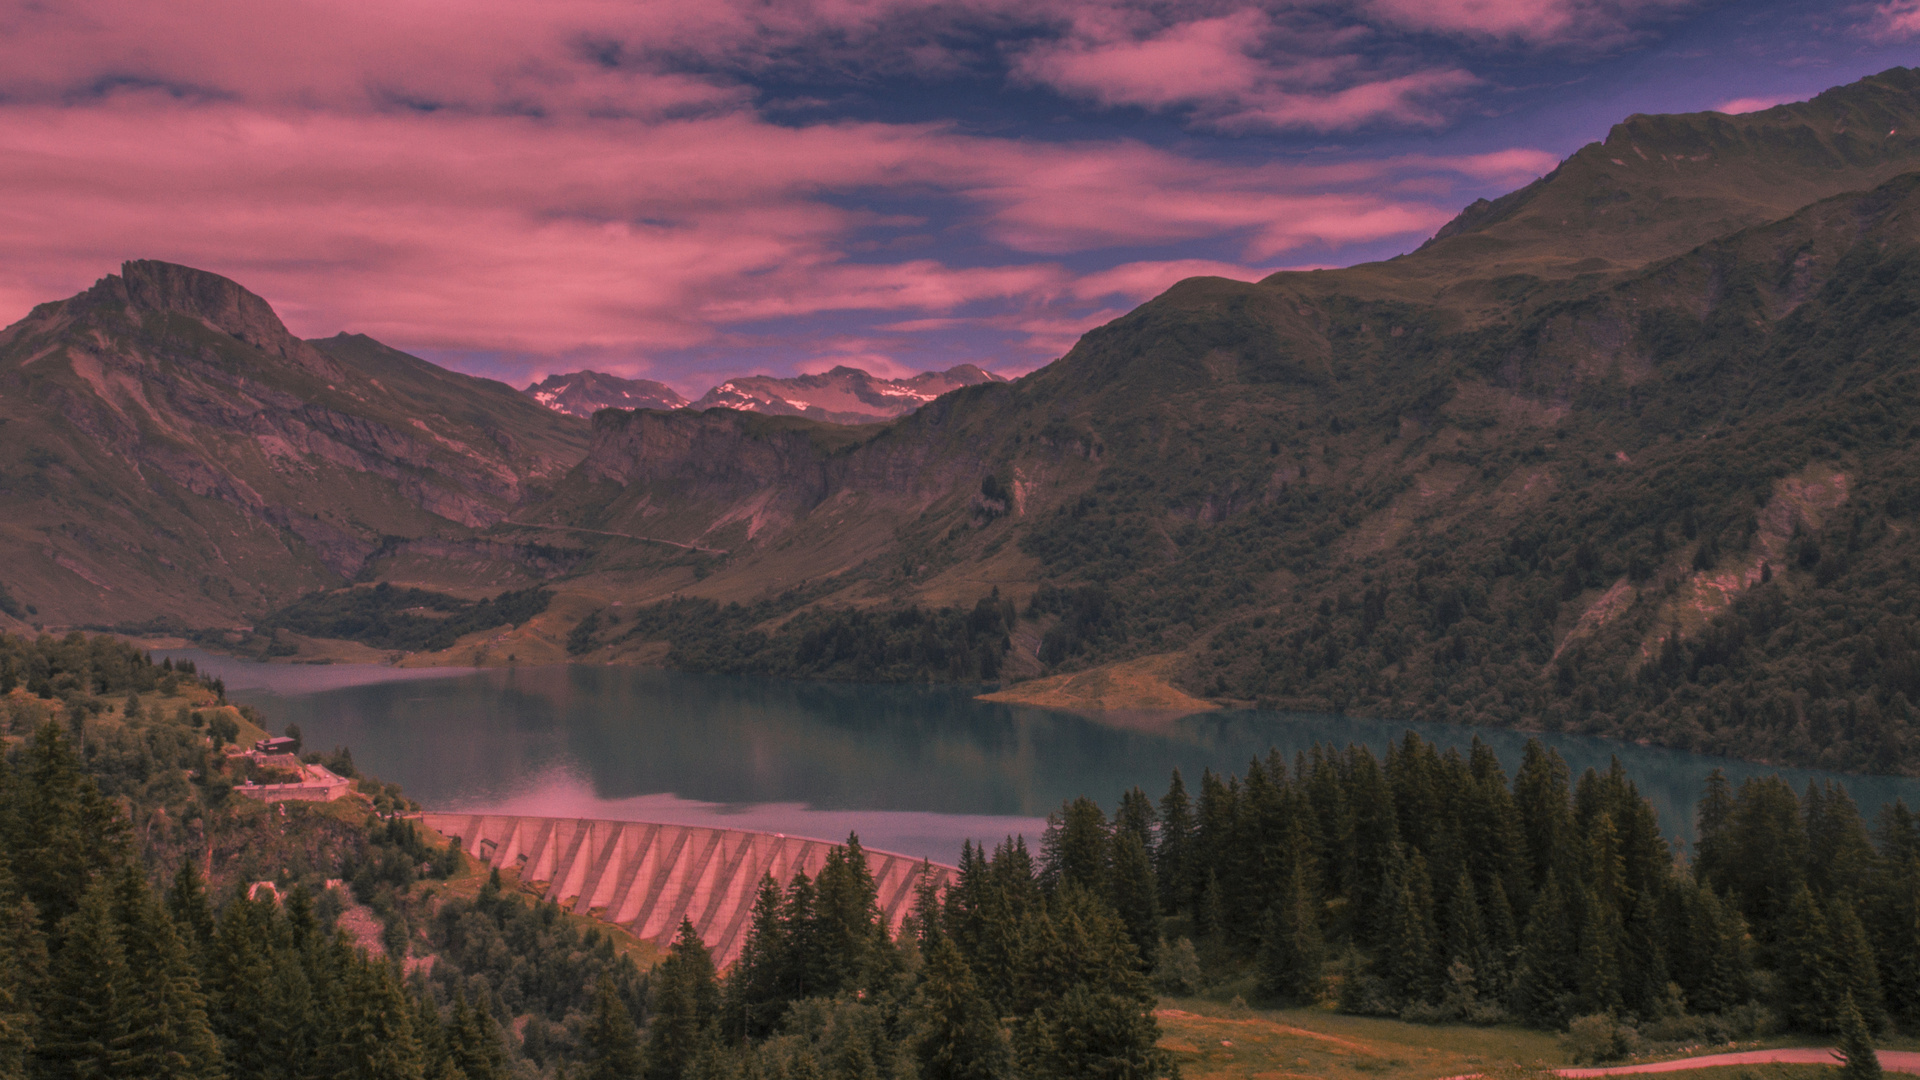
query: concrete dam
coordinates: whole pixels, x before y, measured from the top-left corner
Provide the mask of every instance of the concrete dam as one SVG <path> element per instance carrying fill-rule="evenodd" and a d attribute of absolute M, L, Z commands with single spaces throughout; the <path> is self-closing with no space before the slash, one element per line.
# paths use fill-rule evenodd
<path fill-rule="evenodd" d="M 640 822 L 440 813 L 420 814 L 422 824 L 458 841 L 467 854 L 502 871 L 516 868 L 523 882 L 544 883 L 546 899 L 623 927 L 645 939 L 666 942 L 688 918 L 722 969 L 737 957 L 748 931 L 752 906 L 762 877 L 770 875 L 784 887 L 801 871 L 817 878 L 834 843 L 770 833 Z M 926 867 L 943 887 L 958 877 L 954 868 L 897 854 L 865 849 L 868 866 L 877 887 L 879 907 L 895 933 L 910 910 L 919 874 Z"/>

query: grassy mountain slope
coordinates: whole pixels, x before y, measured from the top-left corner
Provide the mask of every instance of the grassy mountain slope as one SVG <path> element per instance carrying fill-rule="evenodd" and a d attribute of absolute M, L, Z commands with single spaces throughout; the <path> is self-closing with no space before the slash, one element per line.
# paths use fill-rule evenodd
<path fill-rule="evenodd" d="M 322 350 L 291 336 L 264 301 L 222 277 L 165 263 L 132 262 L 76 298 L 41 306 L 0 334 L 0 575 L 15 601 L 14 619 L 57 624 L 122 624 L 166 620 L 189 626 L 231 625 L 280 606 L 300 593 L 348 581 L 376 553 L 420 537 L 456 541 L 505 516 L 530 487 L 558 479 L 584 452 L 585 424 L 540 408 L 502 386 L 440 370 L 361 338 L 334 339 Z"/>
<path fill-rule="evenodd" d="M 774 433 L 721 414 L 614 419 L 598 424 L 588 459 L 543 512 L 553 521 L 606 522 L 616 506 L 625 532 L 727 549 L 717 566 L 665 549 L 588 563 L 581 582 L 633 600 L 672 592 L 741 599 L 802 585 L 752 632 L 772 635 L 801 607 L 972 604 L 995 586 L 1023 607 L 1006 672 L 1032 675 L 1171 653 L 1181 687 L 1216 699 L 1600 732 L 1773 759 L 1910 770 L 1920 764 L 1912 717 L 1920 633 L 1907 535 L 1920 511 L 1913 338 L 1920 309 L 1919 163 L 1920 75 L 1899 69 L 1799 104 L 1748 116 L 1636 117 L 1529 189 L 1467 213 L 1422 250 L 1385 263 L 1243 283 L 1195 278 L 1085 337 L 1066 358 L 1012 385 L 969 388 L 892 425 L 826 442 L 799 424 Z M 634 639 L 615 622 L 586 643 L 614 657 Z"/>

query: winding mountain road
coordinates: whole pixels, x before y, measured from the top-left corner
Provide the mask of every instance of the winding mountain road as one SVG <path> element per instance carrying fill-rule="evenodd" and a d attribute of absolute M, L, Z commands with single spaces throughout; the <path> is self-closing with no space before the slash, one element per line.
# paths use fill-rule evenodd
<path fill-rule="evenodd" d="M 1820 1048 L 1782 1048 L 1719 1054 L 1624 1066 L 1558 1069 L 1557 1074 L 1570 1080 L 1587 1078 L 1642 1073 L 1667 1073 L 1722 1066 L 1764 1064 L 1839 1064 L 1833 1050 Z M 1883 1070 L 1920 1075 L 1920 1052 L 1881 1050 L 1877 1055 Z"/>

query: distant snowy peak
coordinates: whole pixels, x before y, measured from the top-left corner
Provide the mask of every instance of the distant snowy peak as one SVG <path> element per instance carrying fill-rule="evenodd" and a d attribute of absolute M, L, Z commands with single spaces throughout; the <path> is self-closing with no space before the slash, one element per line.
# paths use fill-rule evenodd
<path fill-rule="evenodd" d="M 689 401 L 670 387 L 656 381 L 628 379 L 592 371 L 579 371 L 550 377 L 529 387 L 523 392 L 541 404 L 556 411 L 585 418 L 604 408 L 669 410 L 685 407 Z"/>
<path fill-rule="evenodd" d="M 724 382 L 693 403 L 664 384 L 648 380 L 630 380 L 589 370 L 552 376 L 522 391 L 539 403 L 560 412 L 586 418 L 603 408 L 671 410 L 688 407 L 698 410 L 719 407 L 777 415 L 799 416 L 834 423 L 851 424 L 881 422 L 899 417 L 954 389 L 1005 379 L 975 365 L 965 364 L 940 372 L 926 372 L 906 379 L 884 379 L 857 368 L 838 366 L 825 373 L 787 378 L 744 376 Z"/>
<path fill-rule="evenodd" d="M 753 376 L 731 379 L 714 388 L 691 406 L 697 410 L 720 407 L 771 414 L 800 416 L 834 423 L 873 423 L 899 417 L 950 391 L 986 382 L 1000 382 L 1006 380 L 970 363 L 939 372 L 928 372 L 904 379 L 878 378 L 860 369 L 841 366 L 824 373 L 786 378 Z"/>

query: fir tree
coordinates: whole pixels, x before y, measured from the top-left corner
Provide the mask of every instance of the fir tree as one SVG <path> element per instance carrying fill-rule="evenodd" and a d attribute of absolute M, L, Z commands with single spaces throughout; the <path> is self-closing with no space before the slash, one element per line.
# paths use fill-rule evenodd
<path fill-rule="evenodd" d="M 486 1000 L 470 1003 L 464 989 L 456 995 L 447 1035 L 449 1058 L 467 1080 L 511 1080 L 512 1074 L 502 1032 Z"/>
<path fill-rule="evenodd" d="M 58 936 L 63 943 L 53 957 L 38 1036 L 37 1058 L 51 1077 L 110 1077 L 123 1075 L 127 1061 L 125 1009 L 127 994 L 127 964 L 114 914 L 111 882 L 102 877 L 83 892 L 74 911 L 62 921 Z"/>
<path fill-rule="evenodd" d="M 1572 1014 L 1579 956 L 1579 946 L 1572 910 L 1557 873 L 1549 870 L 1530 913 L 1515 974 L 1513 1001 L 1515 1011 L 1531 1023 L 1544 1026 L 1560 1024 Z"/>
<path fill-rule="evenodd" d="M 1152 852 L 1155 841 L 1154 831 L 1157 818 L 1153 802 L 1141 788 L 1135 786 L 1124 793 L 1114 819 L 1113 830 L 1116 835 L 1129 834 L 1135 836 L 1140 842 L 1143 849 Z"/>
<path fill-rule="evenodd" d="M 934 872 L 931 862 L 923 862 L 915 882 L 911 915 L 915 941 L 923 954 L 935 938 L 943 935 L 940 877 Z"/>
<path fill-rule="evenodd" d="M 1881 1080 L 1883 1075 L 1869 1027 L 1851 995 L 1847 994 L 1842 999 L 1838 1021 L 1840 1045 L 1834 1056 L 1842 1063 L 1844 1075 L 1850 1080 Z"/>
<path fill-rule="evenodd" d="M 713 1045 L 719 1003 L 711 955 L 689 920 L 683 919 L 678 935 L 655 974 L 656 999 L 649 1023 L 645 1073 L 647 1080 L 683 1080 L 695 1060 Z"/>
<path fill-rule="evenodd" d="M 340 1018 L 337 1040 L 331 1047 L 338 1064 L 336 1075 L 345 1080 L 424 1080 L 423 1064 L 412 1028 L 412 1016 L 403 991 L 386 963 L 358 958 L 348 965 L 339 1004 Z"/>
<path fill-rule="evenodd" d="M 831 974 L 816 912 L 816 894 L 812 880 L 803 871 L 796 873 L 788 885 L 782 906 L 782 951 L 778 966 L 782 985 L 780 1000 L 791 1001 L 825 992 Z"/>
<path fill-rule="evenodd" d="M 198 958 L 213 938 L 215 921 L 198 868 L 193 857 L 184 859 L 167 894 L 167 910 L 174 919 L 188 949 Z"/>
<path fill-rule="evenodd" d="M 1318 903 L 1309 886 L 1304 860 L 1298 860 L 1288 877 L 1286 889 L 1269 910 L 1263 925 L 1263 940 L 1258 959 L 1260 985 L 1264 992 L 1289 1003 L 1300 1004 L 1312 1002 L 1318 993 L 1322 979 L 1325 951 L 1318 920 Z"/>
<path fill-rule="evenodd" d="M 989 1004 L 979 991 L 969 967 L 954 942 L 943 937 L 930 942 L 912 1011 L 915 1055 L 919 1063 L 921 1080 L 1002 1080 L 1007 1074 L 1009 1062 L 1006 1040 Z"/>
<path fill-rule="evenodd" d="M 857 835 L 850 835 L 846 845 L 832 848 L 815 884 L 814 922 L 823 974 L 813 993 L 826 994 L 865 987 L 874 964 L 883 958 L 888 942 L 887 926 L 878 906 L 878 894 Z"/>
<path fill-rule="evenodd" d="M 1437 989 L 1438 977 L 1436 933 L 1431 921 L 1432 899 L 1422 857 L 1415 851 L 1409 856 L 1396 842 L 1389 866 L 1385 899 L 1379 913 L 1383 924 L 1376 938 L 1382 943 L 1375 961 L 1378 973 L 1401 1001 L 1412 1002 L 1429 1000 Z"/>
<path fill-rule="evenodd" d="M 1154 850 L 1156 878 L 1161 891 L 1161 905 L 1164 912 L 1171 914 L 1190 909 L 1194 898 L 1187 888 L 1192 876 L 1194 825 L 1190 801 L 1178 769 L 1172 773 L 1168 790 L 1160 802 L 1160 831 Z"/>
<path fill-rule="evenodd" d="M 1790 900 L 1779 931 L 1776 949 L 1780 1002 L 1783 1014 L 1792 1026 L 1811 1031 L 1830 1031 L 1837 1016 L 1844 989 L 1841 966 L 1830 924 L 1813 894 L 1802 879 Z"/>
<path fill-rule="evenodd" d="M 122 1057 L 125 1075 L 160 1080 L 213 1080 L 223 1074 L 220 1051 L 209 1023 L 195 965 L 171 917 L 151 893 L 141 868 L 130 865 L 122 870 L 115 888 L 115 913 L 121 932 L 127 972 L 119 1000 L 123 1030 L 114 1047 Z"/>
<path fill-rule="evenodd" d="M 582 1048 L 586 1067 L 576 1080 L 634 1080 L 642 1074 L 643 1066 L 638 1030 L 629 1011 L 619 996 L 611 979 L 603 974 L 596 983 L 591 1016 L 581 1035 Z"/>
<path fill-rule="evenodd" d="M 1108 885 L 1110 844 L 1105 816 L 1096 803 L 1083 796 L 1064 803 L 1059 811 L 1051 816 L 1042 843 L 1042 884 L 1051 889 L 1069 883 L 1094 892 L 1103 891 Z"/>
<path fill-rule="evenodd" d="M 1144 969 L 1151 970 L 1160 946 L 1160 918 L 1158 904 L 1158 889 L 1148 851 L 1134 831 L 1120 831 L 1114 835 L 1110 891 L 1111 899 L 1138 953 Z"/>
<path fill-rule="evenodd" d="M 740 1040 L 763 1040 L 772 1030 L 788 1002 L 782 990 L 791 981 L 782 969 L 788 953 L 784 920 L 783 899 L 779 886 L 769 874 L 761 881 L 751 913 L 747 936 L 725 984 L 721 1014 L 722 1028 L 730 1037 Z M 937 922 L 938 904 L 935 900 L 933 916 Z"/>

